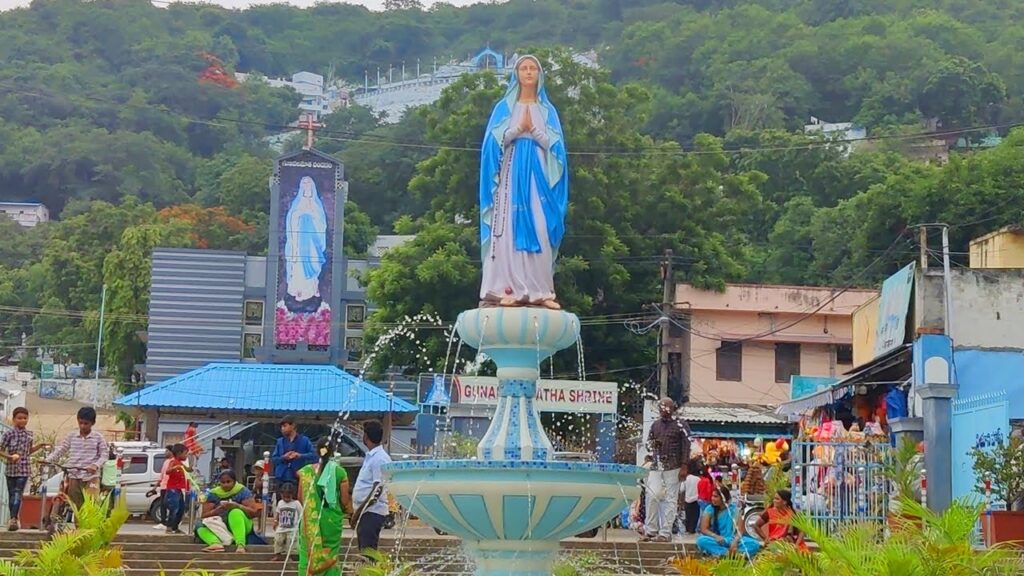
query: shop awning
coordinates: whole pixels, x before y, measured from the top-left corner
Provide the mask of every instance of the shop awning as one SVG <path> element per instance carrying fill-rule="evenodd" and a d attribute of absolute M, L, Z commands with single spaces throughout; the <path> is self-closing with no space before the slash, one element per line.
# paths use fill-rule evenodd
<path fill-rule="evenodd" d="M 759 436 L 774 439 L 782 438 L 788 440 L 793 439 L 793 434 L 786 432 L 779 432 L 770 430 L 759 432 L 725 432 L 709 430 L 692 430 L 692 437 L 699 439 L 710 439 L 714 438 L 729 439 L 744 439 L 751 440 Z"/>
<path fill-rule="evenodd" d="M 809 410 L 836 402 L 852 395 L 857 386 L 870 386 L 903 384 L 911 377 L 912 345 L 906 344 L 882 355 L 871 362 L 850 372 L 829 388 L 816 393 L 781 404 L 776 410 L 776 414 L 785 417 L 797 416 Z"/>
<path fill-rule="evenodd" d="M 788 424 L 786 420 L 780 418 L 774 414 L 770 406 L 712 403 L 686 403 L 679 410 L 680 416 L 690 424 L 691 428 L 699 428 L 698 423 L 725 425 L 730 424 L 778 426 L 784 426 Z"/>

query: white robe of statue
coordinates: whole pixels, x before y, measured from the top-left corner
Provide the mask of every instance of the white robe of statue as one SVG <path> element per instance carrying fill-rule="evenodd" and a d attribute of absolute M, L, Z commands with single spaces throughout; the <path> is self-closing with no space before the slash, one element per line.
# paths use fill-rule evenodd
<path fill-rule="evenodd" d="M 513 153 L 512 142 L 519 138 L 530 138 L 538 143 L 537 153 L 543 166 L 545 150 L 549 144 L 543 121 L 544 116 L 539 103 L 526 104 L 516 102 L 508 128 L 505 132 L 503 146 L 505 151 L 501 160 L 501 170 L 495 194 L 490 251 L 483 255 L 483 275 L 480 294 L 480 300 L 491 301 L 511 298 L 524 303 L 538 302 L 555 298 L 553 275 L 553 253 L 547 232 L 547 224 L 535 183 L 531 183 L 530 202 L 541 251 L 537 253 L 515 250 L 512 228 L 511 199 L 511 180 L 510 176 Z M 523 132 L 519 129 L 528 108 L 534 128 L 532 132 Z"/>

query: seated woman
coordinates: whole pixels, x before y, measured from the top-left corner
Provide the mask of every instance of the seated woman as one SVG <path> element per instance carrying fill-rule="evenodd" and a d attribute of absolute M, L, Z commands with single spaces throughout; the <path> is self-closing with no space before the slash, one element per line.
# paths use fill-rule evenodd
<path fill-rule="evenodd" d="M 773 498 L 772 505 L 757 519 L 756 530 L 766 544 L 775 541 L 786 541 L 803 548 L 805 547 L 802 536 L 799 530 L 790 524 L 795 513 L 792 502 L 792 495 L 789 490 L 783 489 L 777 492 Z"/>
<path fill-rule="evenodd" d="M 706 507 L 702 514 L 699 535 L 696 540 L 697 547 L 702 553 L 717 557 L 736 555 L 751 557 L 757 554 L 761 546 L 754 538 L 742 535 L 738 515 L 734 505 L 730 503 L 731 496 L 727 490 L 716 489 L 713 493 L 710 505 Z"/>
<path fill-rule="evenodd" d="M 207 545 L 204 552 L 223 552 L 226 545 L 236 544 L 238 553 L 244 553 L 250 535 L 253 531 L 253 520 L 259 512 L 252 492 L 237 480 L 235 473 L 231 470 L 220 471 L 217 484 L 206 492 L 206 500 L 203 504 L 200 526 L 196 530 L 196 536 Z"/>

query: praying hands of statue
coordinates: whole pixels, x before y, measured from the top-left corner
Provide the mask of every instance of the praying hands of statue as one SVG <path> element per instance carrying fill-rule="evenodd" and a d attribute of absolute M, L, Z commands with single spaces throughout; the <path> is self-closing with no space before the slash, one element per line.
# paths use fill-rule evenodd
<path fill-rule="evenodd" d="M 520 126 L 523 133 L 532 133 L 534 126 L 532 120 L 530 109 L 527 107 L 524 114 L 521 126 Z"/>

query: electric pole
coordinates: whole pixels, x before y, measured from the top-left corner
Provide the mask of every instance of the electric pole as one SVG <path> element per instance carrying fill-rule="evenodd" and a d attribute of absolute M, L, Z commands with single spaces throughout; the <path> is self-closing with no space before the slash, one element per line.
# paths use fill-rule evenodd
<path fill-rule="evenodd" d="M 661 267 L 663 283 L 663 299 L 661 307 L 661 324 L 659 357 L 660 379 L 659 399 L 668 397 L 669 371 L 669 335 L 671 319 L 675 299 L 674 292 L 675 288 L 673 278 L 672 257 L 673 253 L 671 249 L 666 249 L 663 262 Z"/>

